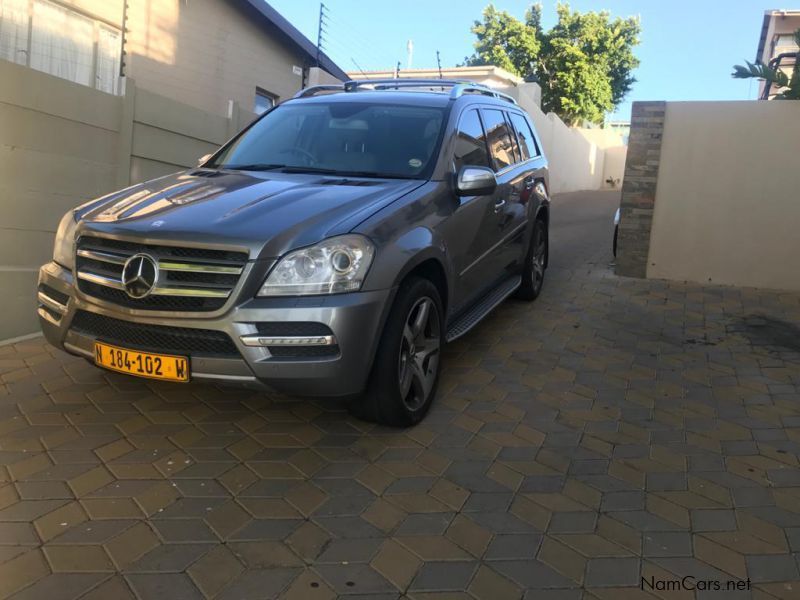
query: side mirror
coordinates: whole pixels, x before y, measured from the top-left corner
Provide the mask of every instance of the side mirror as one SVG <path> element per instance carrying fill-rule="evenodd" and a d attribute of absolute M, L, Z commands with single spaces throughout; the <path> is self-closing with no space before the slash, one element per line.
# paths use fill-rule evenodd
<path fill-rule="evenodd" d="M 198 167 L 201 166 L 210 159 L 213 154 L 214 153 L 207 153 L 198 159 L 197 164 Z"/>
<path fill-rule="evenodd" d="M 462 166 L 458 173 L 456 180 L 456 195 L 464 196 L 490 195 L 496 190 L 497 182 L 494 172 L 489 167 L 471 166 Z"/>

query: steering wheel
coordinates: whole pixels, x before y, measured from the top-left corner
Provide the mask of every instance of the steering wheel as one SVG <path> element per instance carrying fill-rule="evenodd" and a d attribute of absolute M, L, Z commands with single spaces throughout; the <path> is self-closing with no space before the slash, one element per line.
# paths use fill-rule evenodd
<path fill-rule="evenodd" d="M 298 147 L 294 147 L 286 149 L 280 152 L 282 154 L 295 154 L 300 156 L 304 158 L 307 162 L 307 166 L 315 166 L 318 162 L 315 156 L 306 150 L 302 148 Z"/>

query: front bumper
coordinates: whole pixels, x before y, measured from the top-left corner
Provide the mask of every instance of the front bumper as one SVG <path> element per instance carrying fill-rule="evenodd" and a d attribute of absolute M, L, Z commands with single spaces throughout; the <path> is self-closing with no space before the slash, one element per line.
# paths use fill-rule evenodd
<path fill-rule="evenodd" d="M 223 314 L 211 317 L 184 316 L 178 311 L 167 316 L 143 314 L 147 312 L 115 309 L 86 296 L 76 289 L 72 272 L 51 261 L 42 267 L 39 274 L 39 320 L 46 339 L 53 345 L 70 353 L 94 359 L 94 341 L 101 338 L 70 328 L 78 310 L 137 324 L 224 332 L 234 343 L 239 356 L 222 357 L 194 355 L 189 351 L 191 379 L 247 386 L 306 396 L 344 396 L 361 392 L 365 387 L 386 313 L 395 290 L 385 290 L 336 295 L 292 298 L 255 298 L 244 301 Z M 260 335 L 257 323 L 303 322 L 323 324 L 329 328 L 340 351 L 334 356 L 292 358 L 274 355 L 265 347 L 253 344 Z M 133 349 L 154 350 L 133 342 L 125 346 Z"/>

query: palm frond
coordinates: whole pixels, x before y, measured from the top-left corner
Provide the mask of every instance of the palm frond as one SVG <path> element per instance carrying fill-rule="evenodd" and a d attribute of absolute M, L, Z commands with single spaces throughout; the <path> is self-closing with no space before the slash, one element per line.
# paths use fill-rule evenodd
<path fill-rule="evenodd" d="M 745 61 L 747 66 L 735 65 L 732 75 L 733 78 L 742 79 L 755 78 L 762 79 L 779 87 L 786 87 L 789 83 L 789 78 L 784 72 L 770 67 L 761 63 L 753 63 Z"/>

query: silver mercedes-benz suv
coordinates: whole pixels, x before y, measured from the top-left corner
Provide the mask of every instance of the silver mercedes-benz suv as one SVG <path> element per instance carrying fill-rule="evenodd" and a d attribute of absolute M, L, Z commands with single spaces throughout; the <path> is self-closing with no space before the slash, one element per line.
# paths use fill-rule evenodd
<path fill-rule="evenodd" d="M 40 269 L 37 310 L 45 336 L 52 344 L 115 372 L 170 381 L 200 381 L 252 385 L 298 395 L 347 396 L 355 415 L 390 425 L 411 425 L 424 417 L 436 392 L 444 343 L 463 335 L 509 295 L 532 301 L 540 293 L 547 264 L 549 211 L 547 163 L 530 119 L 510 97 L 467 81 L 401 79 L 364 81 L 310 88 L 264 114 L 197 168 L 135 185 L 84 204 L 64 215 L 57 232 L 53 260 Z"/>

